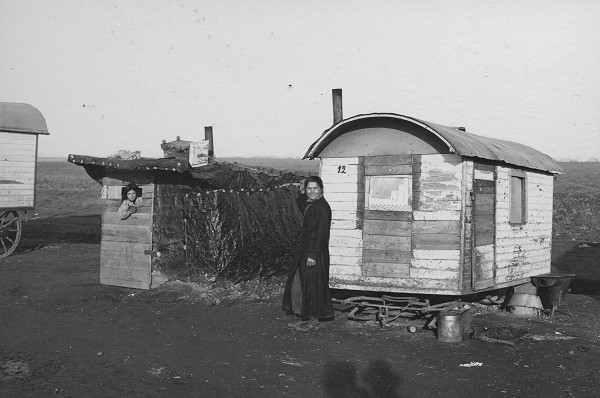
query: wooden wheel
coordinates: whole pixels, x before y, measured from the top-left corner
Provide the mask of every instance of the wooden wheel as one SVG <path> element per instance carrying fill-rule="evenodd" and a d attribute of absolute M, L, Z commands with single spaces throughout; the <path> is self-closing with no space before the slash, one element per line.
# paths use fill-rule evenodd
<path fill-rule="evenodd" d="M 0 214 L 0 258 L 10 255 L 16 248 L 19 242 L 21 235 L 21 221 L 17 212 L 15 211 L 7 211 Z"/>

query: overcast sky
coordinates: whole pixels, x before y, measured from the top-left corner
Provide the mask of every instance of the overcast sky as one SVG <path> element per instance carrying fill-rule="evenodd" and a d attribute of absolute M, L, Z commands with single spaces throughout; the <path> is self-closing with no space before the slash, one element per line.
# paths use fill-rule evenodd
<path fill-rule="evenodd" d="M 66 157 L 70 153 L 107 157 L 121 149 L 139 149 L 145 157 L 161 156 L 161 139 L 203 140 L 205 125 L 214 127 L 216 157 L 251 156 L 301 157 L 313 141 L 332 124 L 331 88 L 343 88 L 344 117 L 373 112 L 393 112 L 445 125 L 466 127 L 471 133 L 520 142 L 560 159 L 600 159 L 600 2 L 595 0 L 493 1 L 469 0 L 396 1 L 358 1 L 210 0 L 204 1 L 0 0 L 0 101 L 31 103 L 44 114 L 51 135 L 40 137 L 39 155 Z"/>

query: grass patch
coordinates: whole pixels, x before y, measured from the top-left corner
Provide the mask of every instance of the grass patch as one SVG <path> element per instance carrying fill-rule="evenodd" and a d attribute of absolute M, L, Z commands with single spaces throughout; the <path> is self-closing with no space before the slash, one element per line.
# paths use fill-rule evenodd
<path fill-rule="evenodd" d="M 101 210 L 100 203 L 100 194 L 103 187 L 87 175 L 83 167 L 69 163 L 65 160 L 64 162 L 50 161 L 38 161 L 38 169 L 36 185 L 36 212 L 42 217 L 54 216 L 60 214 L 65 215 L 100 214 Z"/>
<path fill-rule="evenodd" d="M 600 242 L 600 162 L 565 162 L 561 164 L 566 174 L 556 176 L 554 190 L 554 205 L 553 224 L 555 237 L 567 238 L 584 241 Z"/>

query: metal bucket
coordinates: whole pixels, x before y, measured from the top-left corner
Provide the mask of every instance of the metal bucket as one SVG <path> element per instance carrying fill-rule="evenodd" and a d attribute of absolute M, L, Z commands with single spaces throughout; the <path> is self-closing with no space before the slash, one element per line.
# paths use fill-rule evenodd
<path fill-rule="evenodd" d="M 571 281 L 575 274 L 547 274 L 543 275 L 531 277 L 533 285 L 538 288 L 538 294 L 545 309 L 549 309 L 553 306 L 558 306 L 566 299 L 566 295 Z"/>
<path fill-rule="evenodd" d="M 453 343 L 462 342 L 462 335 L 461 314 L 457 312 L 451 312 L 442 312 L 438 315 L 437 320 L 437 338 L 439 341 Z"/>
<path fill-rule="evenodd" d="M 518 293 L 514 293 L 511 297 L 509 301 L 507 306 L 510 313 L 514 315 L 525 316 L 540 316 L 540 310 L 543 310 L 542 302 L 538 296 L 534 294 Z"/>

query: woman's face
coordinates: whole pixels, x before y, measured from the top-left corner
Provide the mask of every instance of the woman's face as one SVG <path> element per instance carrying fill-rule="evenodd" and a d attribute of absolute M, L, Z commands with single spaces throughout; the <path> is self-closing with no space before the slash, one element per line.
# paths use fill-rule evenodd
<path fill-rule="evenodd" d="M 310 182 L 309 181 L 306 187 L 306 193 L 307 197 L 311 200 L 315 200 L 321 197 L 323 192 L 323 191 L 319 185 L 318 183 L 314 182 Z"/>
<path fill-rule="evenodd" d="M 135 190 L 131 190 L 127 192 L 127 197 L 129 201 L 134 202 L 136 200 L 137 196 L 137 192 Z"/>

